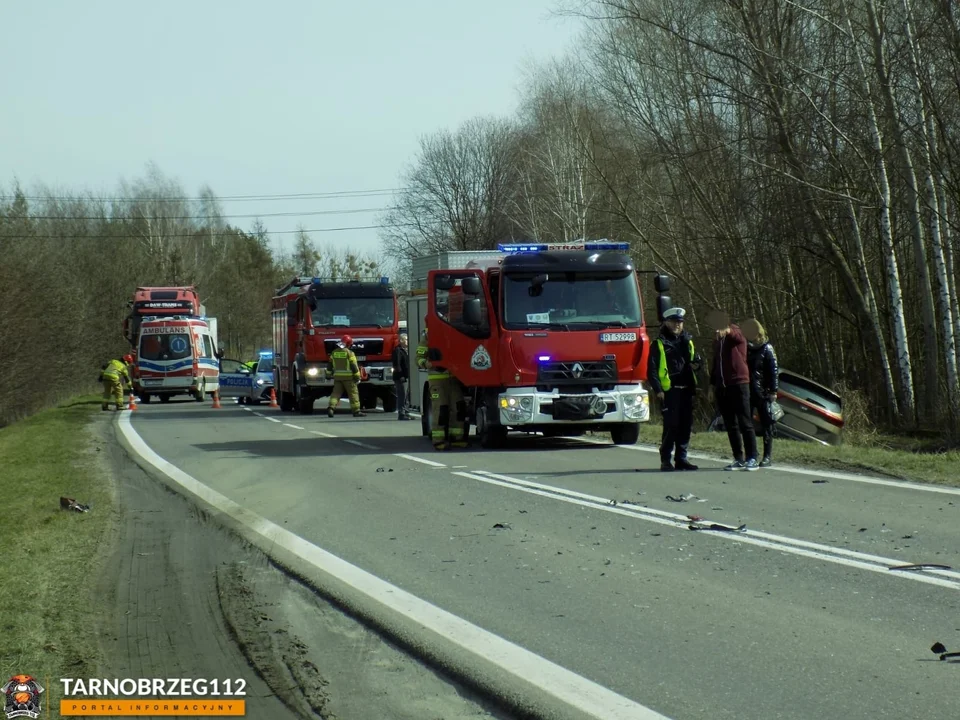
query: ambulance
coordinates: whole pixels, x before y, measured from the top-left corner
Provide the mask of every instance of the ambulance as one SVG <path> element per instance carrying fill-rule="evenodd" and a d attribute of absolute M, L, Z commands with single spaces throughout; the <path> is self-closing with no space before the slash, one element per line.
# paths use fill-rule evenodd
<path fill-rule="evenodd" d="M 139 327 L 136 358 L 133 376 L 134 390 L 142 403 L 148 403 L 155 396 L 162 402 L 168 402 L 174 395 L 190 395 L 199 403 L 219 389 L 219 369 L 216 324 L 216 319 L 183 315 L 162 317 L 150 316 L 143 318 Z"/>

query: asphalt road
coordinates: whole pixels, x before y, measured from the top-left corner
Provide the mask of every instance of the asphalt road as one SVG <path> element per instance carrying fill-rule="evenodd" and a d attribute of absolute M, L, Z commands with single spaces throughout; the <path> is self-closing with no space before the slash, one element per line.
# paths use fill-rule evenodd
<path fill-rule="evenodd" d="M 960 665 L 939 661 L 929 648 L 936 641 L 960 651 L 960 572 L 889 570 L 898 564 L 937 563 L 960 569 L 960 495 L 860 482 L 771 470 L 731 474 L 704 460 L 698 473 L 659 473 L 656 453 L 595 442 L 515 438 L 504 451 L 466 450 L 437 454 L 420 435 L 420 425 L 377 412 L 358 420 L 342 410 L 335 419 L 226 404 L 219 410 L 186 402 L 144 406 L 132 414 L 133 426 L 155 452 L 227 497 L 373 574 L 610 689 L 674 719 L 955 718 L 960 714 Z M 746 525 L 746 533 L 689 530 L 686 514 L 733 526 Z M 682 503 L 667 500 L 685 493 L 698 496 Z"/>

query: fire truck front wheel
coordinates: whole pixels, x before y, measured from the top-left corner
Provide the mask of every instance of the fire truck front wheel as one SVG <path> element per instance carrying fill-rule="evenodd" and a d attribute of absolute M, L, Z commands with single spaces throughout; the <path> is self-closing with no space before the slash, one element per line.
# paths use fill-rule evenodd
<path fill-rule="evenodd" d="M 614 444 L 619 445 L 634 445 L 638 441 L 640 432 L 640 425 L 636 423 L 620 423 L 611 427 L 611 437 Z"/>

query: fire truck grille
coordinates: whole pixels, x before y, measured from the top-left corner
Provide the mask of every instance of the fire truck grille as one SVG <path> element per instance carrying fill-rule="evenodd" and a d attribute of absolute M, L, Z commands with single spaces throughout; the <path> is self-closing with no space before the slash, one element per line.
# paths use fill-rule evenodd
<path fill-rule="evenodd" d="M 380 338 L 372 338 L 370 339 L 355 339 L 351 348 L 357 356 L 383 355 L 384 341 Z M 330 338 L 324 340 L 325 349 L 328 355 L 336 348 L 340 340 L 339 338 Z"/>
<path fill-rule="evenodd" d="M 598 386 L 602 388 L 615 385 L 617 380 L 617 368 L 614 360 L 603 360 L 601 361 L 584 361 L 542 362 L 539 367 L 537 385 L 546 387 L 569 386 L 580 386 L 587 387 Z"/>

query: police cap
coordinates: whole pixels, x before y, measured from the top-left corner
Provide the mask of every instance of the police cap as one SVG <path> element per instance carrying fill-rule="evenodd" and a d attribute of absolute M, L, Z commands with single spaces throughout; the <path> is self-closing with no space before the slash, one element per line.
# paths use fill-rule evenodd
<path fill-rule="evenodd" d="M 680 307 L 673 307 L 673 308 L 666 310 L 663 315 L 665 321 L 668 320 L 685 321 L 685 310 Z"/>

